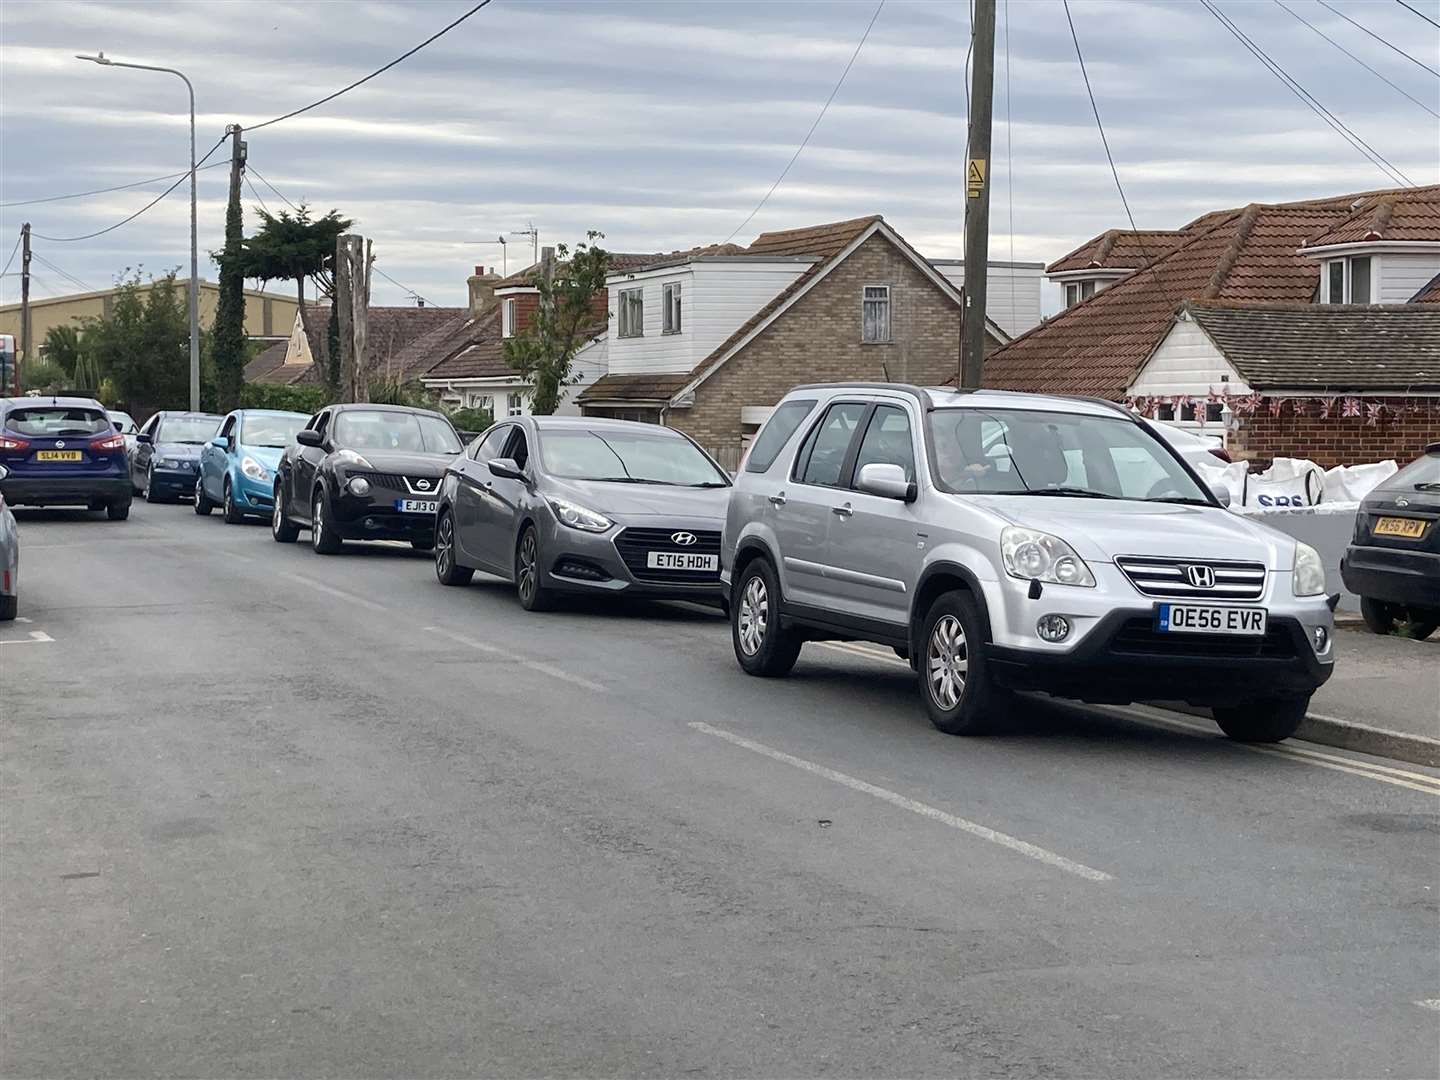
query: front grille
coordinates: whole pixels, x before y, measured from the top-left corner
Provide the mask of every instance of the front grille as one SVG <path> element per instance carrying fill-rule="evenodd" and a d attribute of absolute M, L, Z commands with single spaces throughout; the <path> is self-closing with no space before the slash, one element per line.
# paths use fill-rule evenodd
<path fill-rule="evenodd" d="M 1157 632 L 1152 618 L 1136 617 L 1124 622 L 1111 642 L 1111 652 L 1118 654 L 1188 658 L 1236 658 L 1257 657 L 1279 659 L 1293 658 L 1295 653 L 1293 636 L 1282 626 L 1268 625 L 1264 636 L 1219 635 Z"/>
<path fill-rule="evenodd" d="M 365 479 L 375 488 L 380 488 L 394 493 L 399 496 L 413 498 L 436 498 L 441 487 L 441 479 L 433 477 L 419 477 L 358 470 L 350 470 L 345 473 L 347 478 L 361 477 Z M 428 490 L 417 488 L 417 482 L 423 480 L 429 485 Z"/>
<path fill-rule="evenodd" d="M 1258 600 L 1264 592 L 1266 572 L 1263 564 L 1254 562 L 1139 556 L 1116 556 L 1115 563 L 1137 590 L 1147 596 L 1194 599 Z M 1191 583 L 1188 576 L 1192 567 L 1213 574 L 1213 586 L 1198 586 Z"/>
<path fill-rule="evenodd" d="M 632 576 L 641 581 L 681 584 L 713 584 L 719 581 L 718 558 L 720 550 L 720 533 L 716 531 L 704 531 L 673 528 L 658 529 L 644 528 L 627 528 L 616 537 L 615 545 Z M 717 556 L 717 569 L 708 571 L 655 569 L 647 566 L 647 554 L 652 551 L 663 551 L 687 554 L 703 554 Z M 693 545 L 679 545 L 671 537 L 678 532 L 689 532 L 697 538 Z"/>

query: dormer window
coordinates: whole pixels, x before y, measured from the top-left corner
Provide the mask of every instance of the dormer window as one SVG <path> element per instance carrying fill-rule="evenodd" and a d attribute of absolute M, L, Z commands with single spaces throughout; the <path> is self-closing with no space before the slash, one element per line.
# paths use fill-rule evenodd
<path fill-rule="evenodd" d="M 1096 289 L 1096 283 L 1093 279 L 1084 281 L 1067 283 L 1065 287 L 1066 299 L 1066 308 L 1071 307 L 1093 296 Z"/>
<path fill-rule="evenodd" d="M 509 338 L 515 336 L 516 318 L 516 299 L 512 297 L 502 300 L 502 338 Z"/>
<path fill-rule="evenodd" d="M 643 288 L 620 290 L 618 300 L 618 337 L 643 337 Z"/>
<path fill-rule="evenodd" d="M 682 290 L 680 282 L 673 282 L 664 285 L 662 290 L 663 300 L 663 320 L 662 333 L 667 334 L 679 334 L 682 329 L 682 315 L 681 302 Z"/>
<path fill-rule="evenodd" d="M 1371 286 L 1372 266 L 1372 256 L 1354 256 L 1347 258 L 1334 259 L 1325 263 L 1322 285 L 1321 302 L 1331 304 L 1371 304 L 1372 290 Z"/>

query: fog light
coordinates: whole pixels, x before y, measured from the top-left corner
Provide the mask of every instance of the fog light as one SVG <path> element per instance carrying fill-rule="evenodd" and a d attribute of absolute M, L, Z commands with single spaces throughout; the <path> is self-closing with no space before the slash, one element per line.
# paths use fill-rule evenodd
<path fill-rule="evenodd" d="M 1327 629 L 1322 626 L 1317 626 L 1312 629 L 1312 640 L 1317 654 L 1323 654 L 1329 646 L 1329 634 Z"/>
<path fill-rule="evenodd" d="M 370 484 L 364 477 L 354 477 L 349 480 L 347 487 L 351 494 L 362 497 L 368 495 L 370 491 Z"/>
<path fill-rule="evenodd" d="M 1037 633 L 1043 640 L 1053 643 L 1063 641 L 1068 635 L 1070 631 L 1070 624 L 1064 616 L 1050 614 L 1043 616 L 1037 621 Z"/>

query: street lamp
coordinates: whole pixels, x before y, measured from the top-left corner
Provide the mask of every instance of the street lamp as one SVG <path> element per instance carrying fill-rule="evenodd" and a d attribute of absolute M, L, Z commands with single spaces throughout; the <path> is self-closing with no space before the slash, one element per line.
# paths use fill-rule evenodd
<path fill-rule="evenodd" d="M 193 412 L 200 409 L 200 380 L 199 347 L 197 205 L 196 178 L 195 103 L 193 87 L 189 79 L 180 71 L 170 68 L 116 61 L 106 57 L 101 51 L 94 56 L 76 54 L 76 58 L 101 65 L 167 73 L 177 76 L 185 83 L 189 96 L 190 136 L 190 244 L 191 265 L 188 302 L 190 335 L 189 407 Z"/>

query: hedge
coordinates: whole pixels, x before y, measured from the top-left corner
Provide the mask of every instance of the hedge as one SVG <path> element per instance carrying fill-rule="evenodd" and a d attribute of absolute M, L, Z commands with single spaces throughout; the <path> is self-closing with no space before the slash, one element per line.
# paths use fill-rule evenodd
<path fill-rule="evenodd" d="M 280 410 L 312 414 L 332 401 L 328 388 L 322 385 L 284 385 L 247 383 L 241 387 L 240 407 L 247 408 Z"/>

